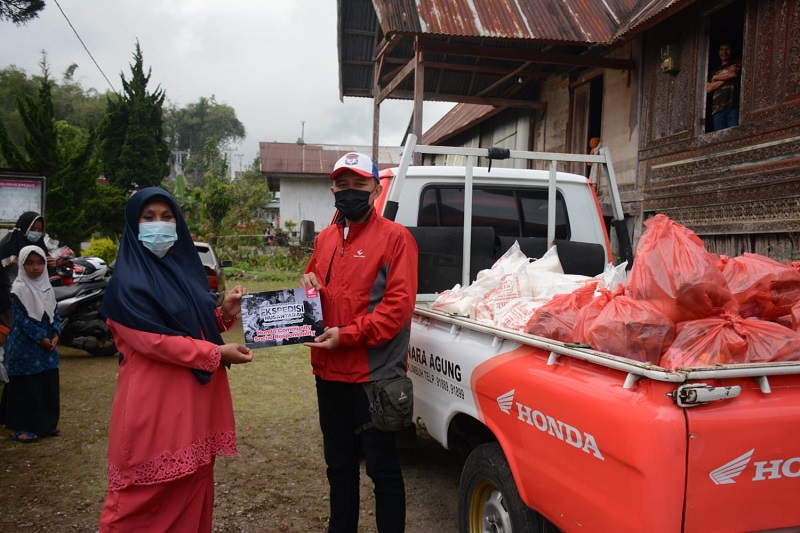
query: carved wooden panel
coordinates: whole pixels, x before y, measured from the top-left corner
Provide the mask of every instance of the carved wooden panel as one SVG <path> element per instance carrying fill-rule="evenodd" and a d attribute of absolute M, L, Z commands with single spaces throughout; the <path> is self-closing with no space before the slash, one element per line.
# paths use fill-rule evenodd
<path fill-rule="evenodd" d="M 796 0 L 792 2 L 788 2 L 789 13 L 787 17 L 787 26 L 785 36 L 785 40 L 788 44 L 784 67 L 786 83 L 784 94 L 785 101 L 796 101 L 800 100 L 800 3 Z"/>
<path fill-rule="evenodd" d="M 746 252 L 755 253 L 767 256 L 782 262 L 786 260 L 797 260 L 800 252 L 800 233 L 776 233 L 775 234 L 749 235 L 727 235 L 701 236 L 707 250 L 712 253 L 733 257 L 741 255 Z"/>
<path fill-rule="evenodd" d="M 698 10 L 687 9 L 657 26 L 646 35 L 643 68 L 645 102 L 642 108 L 642 135 L 640 140 L 639 165 L 643 218 L 659 211 L 687 226 L 716 246 L 729 250 L 742 248 L 746 251 L 771 250 L 770 256 L 796 253 L 794 241 L 800 231 L 800 36 L 800 0 L 748 0 L 746 4 L 740 126 L 706 134 L 699 124 L 681 123 L 673 112 L 682 105 L 687 116 L 692 117 L 703 107 L 706 56 L 704 20 Z M 682 46 L 698 58 L 689 69 L 683 63 L 678 77 L 684 76 L 687 81 L 667 80 L 660 70 L 657 53 L 661 45 L 678 35 Z M 685 96 L 673 94 L 681 86 Z"/>
<path fill-rule="evenodd" d="M 650 32 L 647 36 L 643 60 L 645 71 L 643 116 L 644 120 L 644 145 L 666 139 L 687 138 L 693 134 L 695 119 L 695 97 L 696 73 L 698 66 L 697 41 L 703 29 L 689 18 L 679 23 L 668 21 Z M 680 51 L 680 69 L 674 73 L 662 72 L 660 54 L 663 46 L 679 47 Z"/>

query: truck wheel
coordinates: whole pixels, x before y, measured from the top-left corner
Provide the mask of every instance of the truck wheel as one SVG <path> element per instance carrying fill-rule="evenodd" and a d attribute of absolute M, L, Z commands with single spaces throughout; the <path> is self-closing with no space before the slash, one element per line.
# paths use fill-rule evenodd
<path fill-rule="evenodd" d="M 468 457 L 462 472 L 459 488 L 459 533 L 538 533 L 552 530 L 543 528 L 545 523 L 551 525 L 543 517 L 523 503 L 518 492 L 509 466 L 501 447 L 498 443 L 486 443 L 475 448 Z"/>

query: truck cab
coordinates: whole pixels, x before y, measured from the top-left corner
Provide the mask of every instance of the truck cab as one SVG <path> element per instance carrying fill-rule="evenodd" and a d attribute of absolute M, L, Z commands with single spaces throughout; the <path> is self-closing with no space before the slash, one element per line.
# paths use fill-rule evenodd
<path fill-rule="evenodd" d="M 516 242 L 528 257 L 540 257 L 547 251 L 549 176 L 548 171 L 501 168 L 475 168 L 473 173 L 471 224 L 465 224 L 465 167 L 437 166 L 411 167 L 407 169 L 397 201 L 396 221 L 406 226 L 415 238 L 419 248 L 419 294 L 430 294 L 450 289 L 456 284 L 462 284 L 462 260 L 465 226 L 470 228 L 469 280 L 474 280 L 479 271 L 488 268 Z M 608 235 L 593 187 L 584 176 L 558 172 L 555 193 L 555 240 L 565 272 L 569 274 L 596 275 L 612 260 Z M 386 201 L 398 187 L 396 177 L 400 169 L 392 169 L 382 174 L 383 193 L 379 204 L 385 211 Z"/>

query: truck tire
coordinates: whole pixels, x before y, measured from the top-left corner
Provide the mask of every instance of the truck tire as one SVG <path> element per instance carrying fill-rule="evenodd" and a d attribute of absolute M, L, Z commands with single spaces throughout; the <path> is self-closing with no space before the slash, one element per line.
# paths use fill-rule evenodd
<path fill-rule="evenodd" d="M 524 504 L 519 495 L 507 460 L 499 444 L 493 442 L 480 445 L 471 452 L 465 463 L 460 480 L 458 509 L 459 517 L 459 533 L 539 533 L 557 530 L 538 513 Z"/>

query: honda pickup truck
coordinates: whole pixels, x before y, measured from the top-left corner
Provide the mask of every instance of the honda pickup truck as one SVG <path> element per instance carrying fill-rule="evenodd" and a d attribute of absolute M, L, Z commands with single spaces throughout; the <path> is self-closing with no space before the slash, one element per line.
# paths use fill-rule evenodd
<path fill-rule="evenodd" d="M 460 532 L 648 532 L 800 532 L 800 363 L 743 364 L 669 370 L 652 364 L 489 325 L 429 308 L 437 294 L 458 284 L 465 287 L 516 241 L 529 257 L 538 257 L 556 243 L 565 272 L 590 276 L 600 273 L 613 256 L 594 185 L 581 176 L 555 171 L 561 161 L 585 161 L 605 165 L 615 222 L 623 220 L 607 151 L 595 156 L 509 152 L 504 155 L 541 161 L 542 170 L 477 167 L 491 154 L 487 150 L 414 146 L 413 136 L 399 167 L 386 174 L 382 213 L 407 226 L 419 243 L 419 295 L 412 323 L 407 369 L 414 382 L 414 418 L 416 425 L 445 447 L 463 452 L 466 458 L 460 481 L 458 511 Z M 412 166 L 409 152 L 438 153 L 441 149 L 466 161 L 466 166 Z"/>

